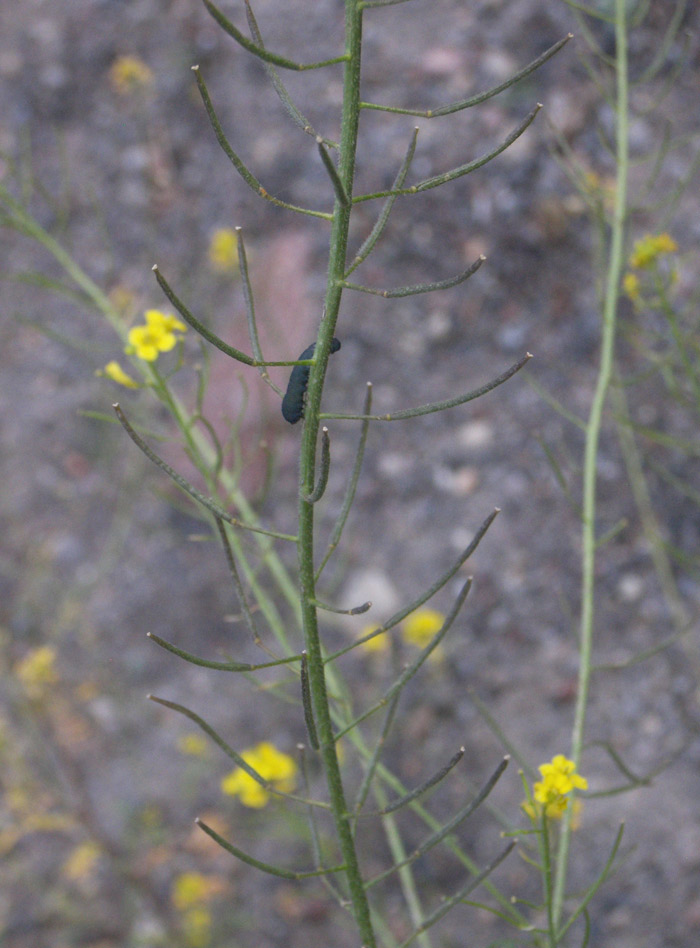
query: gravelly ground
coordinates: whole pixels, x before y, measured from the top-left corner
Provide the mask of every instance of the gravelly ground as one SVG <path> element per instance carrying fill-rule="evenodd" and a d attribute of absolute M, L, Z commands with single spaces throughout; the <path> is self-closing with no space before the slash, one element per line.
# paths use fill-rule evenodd
<path fill-rule="evenodd" d="M 0 417 L 3 425 L 0 594 L 6 664 L 44 640 L 60 643 L 61 669 L 71 687 L 89 677 L 99 685 L 87 712 L 90 738 L 68 747 L 57 772 L 108 839 L 119 839 L 146 805 L 157 805 L 181 850 L 180 871 L 198 859 L 188 828 L 196 813 L 223 807 L 216 787 L 227 762 L 214 758 L 210 777 L 194 779 L 173 746 L 182 724 L 144 702 L 147 690 L 187 703 L 232 734 L 238 747 L 268 737 L 287 747 L 304 737 L 301 724 L 240 680 L 223 682 L 165 656 L 143 638 L 148 630 L 210 655 L 229 641 L 222 617 L 234 608 L 220 554 L 207 544 L 187 542 L 198 522 L 154 496 L 163 482 L 114 430 L 77 412 L 107 409 L 115 392 L 92 372 L 119 352 L 109 331 L 69 301 L 7 282 L 2 288 Z M 270 357 L 288 358 L 312 338 L 325 269 L 325 224 L 291 216 L 258 200 L 234 174 L 213 139 L 188 67 L 198 62 L 233 140 L 268 190 L 296 203 L 323 206 L 328 186 L 311 141 L 288 125 L 260 67 L 231 44 L 194 0 L 73 3 L 30 1 L 0 8 L 0 148 L 16 157 L 29 139 L 36 174 L 58 198 L 65 167 L 71 178 L 68 237 L 75 256 L 101 285 L 126 287 L 144 307 L 161 304 L 149 270 L 154 262 L 232 338 L 245 329 L 239 291 L 206 268 L 206 245 L 213 227 L 242 225 L 247 236 L 260 318 Z M 411 691 L 390 756 L 410 785 L 464 743 L 468 767 L 440 792 L 447 809 L 494 769 L 502 749 L 471 700 L 476 693 L 530 765 L 566 748 L 573 710 L 579 538 L 576 513 L 562 494 L 541 445 L 554 450 L 576 494 L 581 437 L 519 377 L 473 406 L 373 431 L 336 595 L 370 597 L 385 608 L 433 582 L 495 504 L 503 510 L 471 566 L 476 583 L 444 662 Z M 449 277 L 483 252 L 489 262 L 461 288 L 399 302 L 348 294 L 340 328 L 344 349 L 331 363 L 327 406 L 359 406 L 365 380 L 373 380 L 378 411 L 436 399 L 484 382 L 529 349 L 536 354 L 529 374 L 574 412 L 585 416 L 595 381 L 598 333 L 587 217 L 551 150 L 553 121 L 579 159 L 604 178 L 610 167 L 595 128 L 610 126 L 610 116 L 578 60 L 581 37 L 514 91 L 451 119 L 421 122 L 415 179 L 438 173 L 490 148 L 539 100 L 546 111 L 513 149 L 483 171 L 396 207 L 391 230 L 357 280 L 382 287 Z M 584 887 L 602 863 L 619 821 L 626 821 L 627 859 L 596 900 L 591 944 L 630 948 L 700 945 L 697 639 L 694 635 L 648 662 L 595 678 L 588 732 L 591 740 L 610 741 L 635 774 L 646 774 L 684 750 L 650 786 L 588 804 L 571 874 L 573 886 Z M 427 107 L 497 83 L 574 27 L 569 9 L 554 0 L 466 3 L 409 4 L 367 14 L 363 92 L 369 100 Z M 116 917 L 108 882 L 81 893 L 77 903 L 103 926 L 83 927 L 51 892 L 63 841 L 37 833 L 9 852 L 10 884 L 0 898 L 0 928 L 10 948 L 50 945 L 140 945 L 166 901 L 172 866 L 146 861 L 156 903 L 133 902 L 133 918 Z M 601 533 L 624 517 L 628 526 L 599 554 L 598 661 L 621 661 L 664 640 L 673 628 L 652 567 L 611 424 L 600 447 Z M 300 898 L 287 885 L 270 887 L 225 859 L 215 866 L 230 879 L 234 920 L 221 945 L 355 944 L 313 893 Z M 279 4 L 259 2 L 259 22 L 269 45 L 309 59 L 336 49 L 343 4 L 327 1 Z M 640 153 L 660 137 L 666 119 L 677 133 L 697 133 L 700 16 L 688 10 L 688 59 L 659 115 L 635 119 L 632 145 Z M 265 515 L 283 530 L 292 529 L 298 437 L 251 385 L 250 442 L 260 434 L 280 444 L 275 484 Z M 387 185 L 401 161 L 415 118 L 366 112 L 362 124 L 357 192 Z M 333 137 L 341 86 L 325 71 L 290 78 L 290 87 L 316 128 Z M 655 481 L 654 497 L 673 543 L 697 558 L 700 527 L 698 509 Z M 647 424 L 698 441 L 691 420 L 649 383 L 634 389 L 634 405 Z M 114 94 L 107 71 L 118 54 L 137 54 L 155 71 L 155 89 L 139 103 Z M 263 859 L 296 857 L 285 830 L 257 816 L 235 832 Z M 459 910 L 443 933 L 447 945 L 482 945 L 506 934 L 487 915 Z M 671 227 L 697 277 L 698 198 L 691 186 Z M 334 467 L 325 509 L 330 523 L 343 495 L 343 462 L 351 461 L 356 435 L 334 423 Z M 59 270 L 27 242 L 2 234 L 3 271 Z M 428 902 L 460 879 L 454 863 L 442 856 L 418 871 Z M 486 816 L 465 826 L 463 841 L 484 862 L 500 845 L 494 822 Z M 633 70 L 657 47 L 666 5 L 652 4 L 652 22 L 632 42 Z M 210 403 L 217 414 L 236 410 L 240 391 L 215 362 Z M 688 170 L 693 148 L 679 143 L 655 189 L 662 201 Z M 602 749 L 586 755 L 593 790 L 621 783 Z M 503 891 L 525 891 L 528 870 L 514 857 L 498 871 Z M 698 620 L 697 569 L 676 574 L 689 615 Z M 350 658 L 344 666 L 360 696 L 369 695 L 373 667 Z M 495 796 L 513 814 L 521 794 L 514 766 Z M 357 244 L 372 224 L 370 205 L 363 205 L 354 224 Z M 698 483 L 688 456 L 673 455 L 674 473 Z M 623 371 L 640 369 L 632 344 L 619 348 Z M 38 322 L 75 345 L 42 335 L 25 320 Z M 367 861 L 378 871 L 386 855 L 379 845 Z M 58 224 L 44 203 L 41 223 Z M 639 234 L 656 220 L 638 215 Z"/>

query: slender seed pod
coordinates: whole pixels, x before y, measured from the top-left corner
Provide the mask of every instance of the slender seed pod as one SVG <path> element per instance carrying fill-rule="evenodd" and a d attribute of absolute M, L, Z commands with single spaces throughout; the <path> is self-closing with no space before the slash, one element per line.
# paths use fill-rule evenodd
<path fill-rule="evenodd" d="M 303 417 L 306 392 L 309 380 L 310 366 L 306 365 L 298 365 L 292 369 L 286 393 L 282 402 L 282 416 L 291 424 L 295 424 Z M 300 361 L 312 358 L 315 350 L 315 342 L 304 350 L 298 357 Z M 336 353 L 341 347 L 340 341 L 334 337 L 331 342 L 330 353 Z"/>

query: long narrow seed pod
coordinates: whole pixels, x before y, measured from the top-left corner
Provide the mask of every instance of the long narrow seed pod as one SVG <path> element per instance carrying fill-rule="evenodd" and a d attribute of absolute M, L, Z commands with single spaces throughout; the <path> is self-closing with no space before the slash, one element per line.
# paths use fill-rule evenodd
<path fill-rule="evenodd" d="M 481 255 L 478 259 L 464 271 L 456 276 L 445 280 L 422 283 L 386 290 L 369 287 L 342 280 L 342 286 L 347 289 L 375 295 L 385 298 L 401 298 L 439 290 L 447 289 L 461 284 L 474 274 L 486 260 L 485 256 Z"/>
<path fill-rule="evenodd" d="M 290 871 L 258 860 L 241 850 L 225 839 L 212 828 L 198 817 L 194 823 L 220 846 L 241 861 L 271 875 L 291 880 L 297 880 L 321 876 L 344 871 L 345 865 L 324 868 L 308 871 Z"/>

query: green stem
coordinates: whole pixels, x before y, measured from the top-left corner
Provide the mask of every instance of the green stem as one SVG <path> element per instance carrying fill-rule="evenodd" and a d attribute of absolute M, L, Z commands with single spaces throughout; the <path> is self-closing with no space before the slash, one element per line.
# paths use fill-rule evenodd
<path fill-rule="evenodd" d="M 315 349 L 316 362 L 311 369 L 300 455 L 298 549 L 301 604 L 305 646 L 308 657 L 308 678 L 318 737 L 336 831 L 344 865 L 355 922 L 364 948 L 375 948 L 376 942 L 363 880 L 360 869 L 340 771 L 328 697 L 317 615 L 314 568 L 314 506 L 308 499 L 314 489 L 317 440 L 320 422 L 319 415 L 324 379 L 343 289 L 341 284 L 345 273 L 351 205 L 348 200 L 341 200 L 336 189 L 325 300 L 325 315 L 321 323 Z M 340 151 L 337 174 L 345 196 L 352 196 L 358 131 L 362 27 L 362 10 L 357 0 L 345 0 L 345 45 L 344 86 Z"/>
<path fill-rule="evenodd" d="M 600 365 L 586 431 L 583 478 L 582 539 L 582 591 L 580 637 L 580 661 L 576 707 L 572 738 L 572 758 L 579 770 L 582 754 L 592 661 L 594 621 L 597 462 L 603 411 L 613 372 L 617 309 L 623 261 L 627 204 L 627 184 L 629 160 L 629 106 L 626 9 L 625 0 L 616 0 L 615 15 L 616 60 L 615 65 L 616 99 L 616 178 L 615 201 L 611 227 L 603 314 Z M 570 802 L 562 822 L 558 851 L 552 913 L 555 931 L 559 931 L 565 895 L 567 869 L 572 829 L 572 806 Z"/>

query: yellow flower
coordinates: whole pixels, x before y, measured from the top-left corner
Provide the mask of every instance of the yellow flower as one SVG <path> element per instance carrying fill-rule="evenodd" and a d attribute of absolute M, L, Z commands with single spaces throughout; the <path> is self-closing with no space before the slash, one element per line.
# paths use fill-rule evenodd
<path fill-rule="evenodd" d="M 238 265 L 238 244 L 236 232 L 229 228 L 219 228 L 213 232 L 209 244 L 208 255 L 211 267 L 220 272 L 230 270 Z"/>
<path fill-rule="evenodd" d="M 277 790 L 290 793 L 295 787 L 297 766 L 293 758 L 279 751 L 269 742 L 263 742 L 242 752 L 242 757 L 257 773 Z M 270 793 L 245 771 L 237 768 L 221 780 L 221 790 L 225 795 L 238 796 L 243 804 L 252 808 L 263 808 L 270 798 Z"/>
<path fill-rule="evenodd" d="M 127 94 L 152 84 L 153 80 L 153 72 L 140 58 L 132 56 L 120 56 L 115 60 L 110 69 L 109 76 L 113 89 L 120 94 Z"/>
<path fill-rule="evenodd" d="M 560 754 L 554 757 L 550 763 L 540 765 L 539 769 L 543 779 L 535 783 L 533 787 L 533 798 L 538 807 L 539 813 L 543 812 L 549 818 L 561 818 L 568 805 L 570 793 L 575 789 L 587 789 L 588 783 L 586 779 L 576 773 L 576 764 Z M 523 804 L 524 809 L 533 818 L 533 806 L 529 804 Z"/>
<path fill-rule="evenodd" d="M 40 698 L 50 685 L 58 681 L 58 676 L 55 668 L 56 656 L 55 650 L 49 646 L 43 646 L 31 650 L 15 667 L 15 673 L 31 698 Z"/>
<path fill-rule="evenodd" d="M 145 316 L 146 324 L 133 327 L 128 334 L 129 345 L 124 349 L 127 354 L 135 354 L 140 358 L 150 362 L 155 361 L 160 353 L 169 351 L 174 347 L 181 337 L 175 334 L 185 332 L 188 327 L 171 314 L 165 314 L 158 310 L 146 310 Z"/>
<path fill-rule="evenodd" d="M 106 364 L 104 369 L 96 371 L 95 375 L 109 378 L 113 381 L 126 387 L 136 389 L 140 385 L 123 370 L 118 362 L 113 360 Z"/>
<path fill-rule="evenodd" d="M 182 923 L 185 941 L 189 948 L 205 948 L 211 943 L 211 914 L 207 908 L 203 906 L 196 906 L 189 909 L 183 914 Z"/>
<path fill-rule="evenodd" d="M 211 901 L 214 897 L 222 892 L 224 888 L 223 882 L 215 876 L 207 875 L 196 872 L 186 872 L 178 875 L 173 882 L 171 900 L 175 908 L 181 911 L 185 911 L 195 906 L 205 904 Z"/>
<path fill-rule="evenodd" d="M 638 302 L 641 296 L 640 283 L 639 279 L 635 273 L 627 272 L 623 278 L 622 284 L 624 292 L 632 302 Z"/>
<path fill-rule="evenodd" d="M 442 627 L 445 621 L 445 615 L 435 610 L 427 608 L 415 610 L 403 623 L 403 637 L 406 642 L 424 649 Z"/>
<path fill-rule="evenodd" d="M 650 269 L 660 256 L 676 252 L 679 248 L 675 240 L 666 232 L 656 235 L 647 234 L 641 239 L 635 242 L 632 253 L 629 259 L 629 265 L 636 269 Z"/>
<path fill-rule="evenodd" d="M 94 872 L 101 853 L 100 847 L 93 841 L 87 841 L 74 848 L 61 867 L 61 872 L 63 876 L 72 881 L 80 881 L 89 878 Z"/>
<path fill-rule="evenodd" d="M 177 745 L 180 752 L 186 755 L 197 757 L 203 757 L 207 750 L 207 742 L 200 734 L 194 733 L 190 733 L 181 736 L 178 740 Z"/>
<path fill-rule="evenodd" d="M 389 636 L 385 633 L 381 633 L 361 643 L 360 647 L 365 651 L 372 653 L 381 653 L 387 651 L 390 646 Z M 377 625 L 366 625 L 361 632 L 360 639 L 377 629 Z"/>

